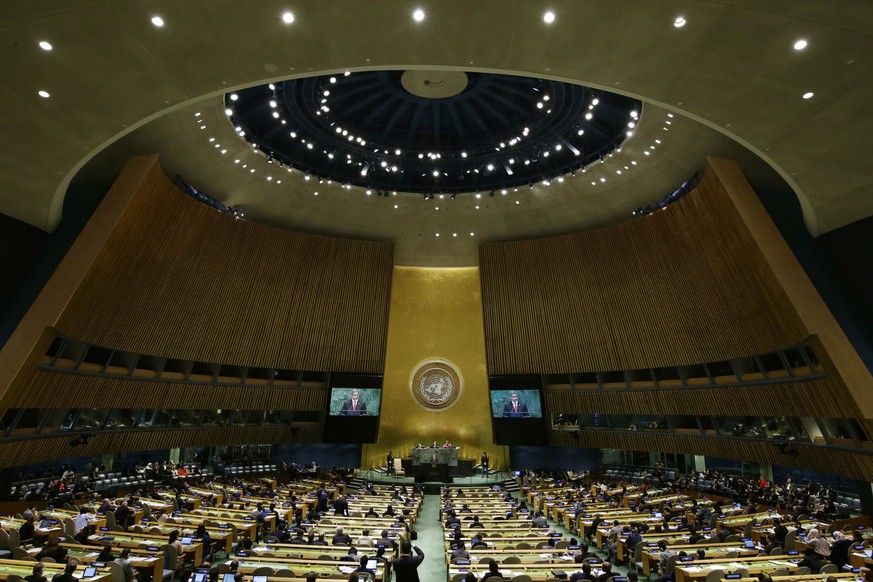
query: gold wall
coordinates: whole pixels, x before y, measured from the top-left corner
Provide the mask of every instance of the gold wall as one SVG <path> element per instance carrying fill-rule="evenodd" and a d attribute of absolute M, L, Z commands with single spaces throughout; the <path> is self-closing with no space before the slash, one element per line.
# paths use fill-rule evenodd
<path fill-rule="evenodd" d="M 507 448 L 493 445 L 490 417 L 479 268 L 429 268 L 395 267 L 392 280 L 383 392 L 383 404 L 378 444 L 363 446 L 362 467 L 373 467 L 383 465 L 388 450 L 392 448 L 396 457 L 409 457 L 413 446 L 419 443 L 428 444 L 437 439 L 441 445 L 447 439 L 460 448 L 459 457 L 478 460 L 483 450 L 488 450 L 492 468 L 502 469 L 509 466 Z M 415 401 L 410 390 L 410 378 L 420 363 L 432 359 L 443 359 L 453 364 L 462 379 L 462 391 L 459 399 L 452 407 L 442 411 L 429 411 Z"/>

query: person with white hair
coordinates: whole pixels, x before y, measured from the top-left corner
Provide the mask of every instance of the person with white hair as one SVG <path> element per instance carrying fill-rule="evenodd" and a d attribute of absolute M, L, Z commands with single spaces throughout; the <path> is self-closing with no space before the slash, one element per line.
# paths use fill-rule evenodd
<path fill-rule="evenodd" d="M 812 548 L 815 552 L 824 558 L 828 558 L 831 553 L 831 547 L 827 540 L 823 538 L 819 530 L 817 529 L 811 529 L 808 534 L 806 542 L 808 547 Z"/>

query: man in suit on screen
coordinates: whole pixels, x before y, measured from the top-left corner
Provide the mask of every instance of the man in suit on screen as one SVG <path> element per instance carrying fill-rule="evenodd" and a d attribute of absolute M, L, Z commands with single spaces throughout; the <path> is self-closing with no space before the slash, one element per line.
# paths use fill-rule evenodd
<path fill-rule="evenodd" d="M 519 401 L 517 392 L 513 391 L 510 395 L 510 401 L 504 405 L 503 414 L 503 418 L 525 418 L 529 417 L 529 413 L 526 404 Z"/>
<path fill-rule="evenodd" d="M 340 415 L 353 416 L 365 415 L 367 414 L 365 402 L 359 399 L 359 394 L 358 390 L 353 390 L 351 398 L 345 401 L 342 405 L 340 411 Z"/>

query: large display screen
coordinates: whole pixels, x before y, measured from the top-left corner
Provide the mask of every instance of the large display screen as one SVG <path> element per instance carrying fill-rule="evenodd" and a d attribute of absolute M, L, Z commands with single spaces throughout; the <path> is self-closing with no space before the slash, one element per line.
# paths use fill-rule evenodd
<path fill-rule="evenodd" d="M 381 389 L 364 388 L 331 387 L 329 410 L 329 416 L 379 416 L 381 396 Z"/>
<path fill-rule="evenodd" d="M 515 390 L 490 390 L 492 418 L 542 418 L 542 410 L 539 390 L 533 389 L 519 389 Z"/>

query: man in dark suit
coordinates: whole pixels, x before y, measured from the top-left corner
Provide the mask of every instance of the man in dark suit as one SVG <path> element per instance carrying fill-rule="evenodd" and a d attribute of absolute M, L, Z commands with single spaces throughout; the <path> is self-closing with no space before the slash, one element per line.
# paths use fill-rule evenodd
<path fill-rule="evenodd" d="M 400 551 L 400 556 L 393 560 L 393 567 L 396 577 L 396 582 L 419 582 L 419 578 L 417 568 L 422 563 L 425 556 L 422 550 L 416 546 L 412 546 L 411 541 L 405 540 L 401 542 Z M 417 555 L 412 555 L 413 549 Z"/>
<path fill-rule="evenodd" d="M 359 390 L 353 390 L 352 397 L 343 403 L 340 410 L 340 415 L 353 416 L 365 415 L 367 414 L 365 402 L 359 400 Z"/>
<path fill-rule="evenodd" d="M 487 476 L 489 468 L 489 461 L 490 461 L 488 456 L 487 451 L 483 451 L 483 453 L 480 459 L 481 469 L 483 477 Z"/>
<path fill-rule="evenodd" d="M 349 513 L 347 508 L 349 507 L 348 502 L 344 497 L 340 495 L 334 502 L 334 514 L 338 516 L 344 516 L 348 517 Z"/>
<path fill-rule="evenodd" d="M 529 413 L 526 404 L 519 401 L 517 393 L 513 391 L 510 395 L 510 401 L 505 404 L 503 411 L 503 418 L 525 418 L 529 417 Z"/>
<path fill-rule="evenodd" d="M 53 578 L 53 582 L 78 582 L 79 579 L 73 575 L 76 569 L 77 565 L 74 563 L 69 563 L 65 566 L 64 573 Z"/>

